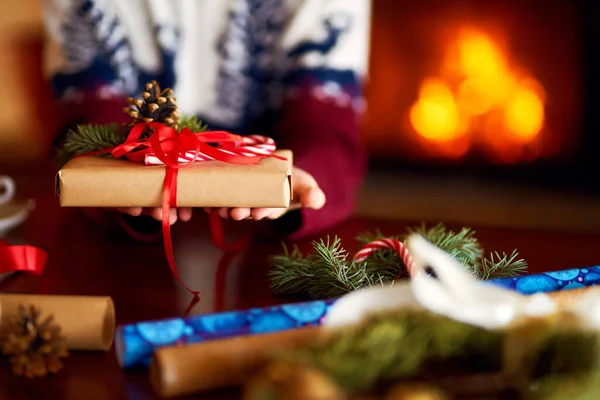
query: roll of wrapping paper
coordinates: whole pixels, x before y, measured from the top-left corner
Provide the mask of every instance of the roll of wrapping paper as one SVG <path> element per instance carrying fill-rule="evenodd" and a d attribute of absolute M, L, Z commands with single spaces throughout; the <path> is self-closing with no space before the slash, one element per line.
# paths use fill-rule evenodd
<path fill-rule="evenodd" d="M 306 327 L 298 329 L 268 334 L 246 336 L 184 346 L 165 347 L 157 350 L 153 357 L 150 369 L 150 381 L 155 391 L 162 397 L 172 397 L 238 385 L 247 380 L 257 369 L 264 365 L 271 351 L 278 349 L 284 349 L 301 348 L 316 340 L 321 332 L 320 327 Z"/>
<path fill-rule="evenodd" d="M 0 294 L 0 339 L 6 335 L 6 329 L 12 318 L 19 316 L 19 306 L 34 306 L 40 310 L 40 317 L 44 319 L 53 314 L 55 323 L 60 326 L 62 334 L 65 338 L 67 348 L 71 350 L 100 350 L 105 351 L 110 349 L 113 342 L 115 327 L 115 311 L 113 302 L 110 297 L 76 296 L 41 295 L 17 294 Z"/>
<path fill-rule="evenodd" d="M 314 301 L 210 314 L 154 321 L 140 322 L 121 326 L 117 328 L 115 344 L 118 361 L 123 368 L 148 366 L 155 349 L 176 344 L 189 344 L 232 337 L 276 332 L 303 327 L 320 325 L 329 308 L 335 301 L 335 299 L 324 301 Z M 509 278 L 497 279 L 488 282 L 525 294 L 531 294 L 541 292 L 565 291 L 600 284 L 600 266 L 581 269 L 574 269 Z"/>
<path fill-rule="evenodd" d="M 282 349 L 300 348 L 316 340 L 321 332 L 320 327 L 310 327 L 267 334 L 242 336 L 227 339 L 181 346 L 165 347 L 155 350 L 150 367 L 150 378 L 152 386 L 160 396 L 168 398 L 236 386 L 245 382 L 252 373 L 265 366 L 272 352 Z M 570 290 L 552 292 L 548 294 L 558 303 L 559 307 L 565 307 L 590 290 L 600 290 L 600 287 L 587 287 Z"/>

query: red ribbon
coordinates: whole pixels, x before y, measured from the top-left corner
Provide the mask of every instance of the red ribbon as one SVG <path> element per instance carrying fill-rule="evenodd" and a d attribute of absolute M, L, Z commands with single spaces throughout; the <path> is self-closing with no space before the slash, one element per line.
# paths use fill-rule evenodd
<path fill-rule="evenodd" d="M 200 152 L 222 162 L 240 164 L 257 164 L 265 155 L 250 156 L 230 154 L 221 151 L 206 143 L 215 143 L 222 147 L 233 147 L 237 143 L 242 143 L 242 137 L 225 131 L 211 131 L 194 133 L 187 127 L 178 132 L 173 128 L 168 127 L 160 123 L 152 122 L 136 124 L 130 131 L 124 143 L 115 147 L 87 154 L 85 155 L 96 155 L 109 153 L 116 158 L 124 157 L 133 162 L 143 162 L 146 154 L 153 153 L 165 166 L 165 176 L 162 195 L 162 227 L 165 251 L 171 271 L 180 284 L 194 296 L 198 296 L 198 291 L 191 290 L 182 281 L 177 270 L 172 245 L 170 225 L 170 213 L 171 207 L 177 207 L 177 179 L 179 169 L 187 167 L 194 163 L 196 158 Z M 241 240 L 229 245 L 225 243 L 220 219 L 216 214 L 211 216 L 211 231 L 213 242 L 220 248 L 226 251 L 239 251 L 245 244 L 247 240 Z M 179 155 L 194 151 L 195 155 L 188 162 L 179 163 Z M 140 138 L 147 128 L 154 130 L 147 138 Z"/>
<path fill-rule="evenodd" d="M 48 256 L 47 252 L 39 248 L 28 245 L 11 245 L 5 241 L 0 240 L 0 273 L 20 272 L 19 271 L 31 273 L 35 275 L 41 275 L 47 260 Z"/>

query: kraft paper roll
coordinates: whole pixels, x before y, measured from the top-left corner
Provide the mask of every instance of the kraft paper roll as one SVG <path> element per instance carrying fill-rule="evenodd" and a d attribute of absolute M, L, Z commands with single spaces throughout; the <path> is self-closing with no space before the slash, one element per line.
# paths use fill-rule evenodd
<path fill-rule="evenodd" d="M 293 330 L 268 334 L 242 337 L 182 346 L 165 347 L 157 350 L 154 354 L 150 367 L 150 380 L 155 391 L 162 397 L 174 397 L 239 385 L 246 381 L 251 375 L 268 362 L 268 357 L 273 350 L 295 348 L 305 346 L 317 338 L 320 331 L 320 327 L 308 327 Z"/>
<path fill-rule="evenodd" d="M 32 305 L 40 309 L 42 319 L 52 314 L 57 325 L 61 326 L 61 332 L 65 339 L 67 348 L 71 350 L 108 350 L 112 347 L 115 327 L 115 313 L 114 304 L 111 297 L 75 296 L 41 295 L 17 294 L 0 294 L 0 339 L 6 335 L 5 330 L 11 319 L 19 315 L 19 307 L 22 305 L 26 307 Z"/>

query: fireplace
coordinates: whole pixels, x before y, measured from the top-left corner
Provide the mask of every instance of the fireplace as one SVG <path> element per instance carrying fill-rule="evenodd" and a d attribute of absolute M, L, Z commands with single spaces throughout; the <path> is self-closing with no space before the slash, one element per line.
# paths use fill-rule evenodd
<path fill-rule="evenodd" d="M 373 168 L 394 168 L 443 174 L 468 174 L 586 190 L 598 190 L 600 185 L 584 176 L 591 171 L 595 154 L 599 149 L 600 117 L 595 113 L 600 95 L 598 58 L 600 54 L 599 6 L 591 2 L 564 0 L 537 1 L 529 0 L 425 0 L 417 1 L 373 0 L 373 15 L 370 79 L 367 88 L 367 112 L 363 128 L 364 140 L 371 156 Z"/>

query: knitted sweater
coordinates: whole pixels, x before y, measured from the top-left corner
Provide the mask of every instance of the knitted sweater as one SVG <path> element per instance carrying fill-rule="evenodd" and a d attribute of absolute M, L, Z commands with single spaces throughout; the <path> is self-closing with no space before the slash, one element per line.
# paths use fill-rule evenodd
<path fill-rule="evenodd" d="M 146 82 L 155 79 L 164 87 L 173 87 L 181 113 L 196 115 L 213 129 L 224 129 L 239 134 L 257 133 L 273 137 L 280 147 L 294 150 L 295 165 L 313 174 L 327 196 L 326 206 L 319 211 L 305 210 L 289 214 L 276 224 L 285 233 L 297 237 L 315 233 L 339 223 L 352 213 L 365 166 L 365 159 L 361 149 L 358 128 L 360 112 L 363 108 L 362 83 L 367 73 L 370 12 L 370 0 L 45 0 L 45 13 L 48 38 L 46 69 L 53 86 L 63 131 L 77 123 L 101 123 L 125 121 L 128 117 L 122 111 L 126 97 L 139 94 Z"/>

